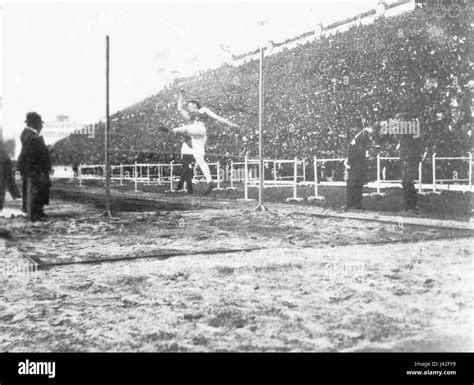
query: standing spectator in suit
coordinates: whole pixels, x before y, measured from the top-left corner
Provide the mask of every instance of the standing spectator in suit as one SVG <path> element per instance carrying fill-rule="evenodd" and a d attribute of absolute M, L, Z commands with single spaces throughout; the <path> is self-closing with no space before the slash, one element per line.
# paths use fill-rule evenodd
<path fill-rule="evenodd" d="M 182 164 L 182 169 L 179 182 L 178 181 L 177 190 L 181 192 L 184 186 L 184 182 L 186 182 L 186 186 L 188 194 L 193 194 L 193 187 L 192 180 L 194 176 L 194 165 L 195 159 L 194 161 L 193 151 L 190 144 L 185 140 L 183 143 L 181 150 Z"/>
<path fill-rule="evenodd" d="M 17 168 L 21 175 L 22 179 L 22 193 L 21 191 L 22 199 L 22 212 L 26 214 L 27 212 L 27 179 L 26 175 L 20 168 L 20 166 L 18 162 L 17 167 Z M 28 137 L 28 130 L 25 128 L 22 132 L 20 136 L 20 140 L 22 148 L 24 146 L 26 138 Z"/>
<path fill-rule="evenodd" d="M 49 151 L 40 133 L 43 126 L 43 122 L 40 115 L 34 112 L 27 113 L 26 123 L 26 127 L 21 135 L 22 147 L 18 162 L 18 169 L 25 178 L 27 194 L 26 207 L 28 219 L 33 222 L 41 220 L 46 216 L 43 209 L 44 205 L 49 204 L 49 197 L 51 164 Z"/>
<path fill-rule="evenodd" d="M 356 135 L 349 145 L 348 154 L 345 164 L 348 171 L 347 190 L 347 204 L 342 208 L 345 210 L 352 208 L 362 210 L 362 203 L 363 187 L 368 181 L 368 177 L 367 152 L 372 139 L 373 129 L 370 127 L 366 127 Z"/>
<path fill-rule="evenodd" d="M 12 170 L 12 163 L 10 157 L 5 148 L 3 141 L 0 140 L 0 211 L 3 210 L 6 191 L 9 192 L 13 199 L 17 199 L 21 196 L 19 191 L 16 185 Z"/>
<path fill-rule="evenodd" d="M 419 164 L 421 160 L 423 151 L 423 147 L 421 147 L 420 139 L 412 134 L 412 133 L 399 133 L 400 139 L 397 148 L 400 152 L 400 156 L 402 171 L 402 185 L 405 204 L 404 212 L 418 215 L 419 211 L 417 204 L 417 191 L 414 183 L 417 177 Z M 396 119 L 401 122 L 406 120 L 407 115 L 404 111 L 396 114 Z"/>

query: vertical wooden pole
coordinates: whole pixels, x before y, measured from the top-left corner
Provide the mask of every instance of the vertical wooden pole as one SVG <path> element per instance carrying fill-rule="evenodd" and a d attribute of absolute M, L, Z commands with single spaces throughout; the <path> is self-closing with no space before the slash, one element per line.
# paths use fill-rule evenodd
<path fill-rule="evenodd" d="M 245 167 L 244 172 L 244 176 L 245 180 L 244 181 L 244 200 L 248 200 L 248 159 L 247 154 L 244 161 Z"/>
<path fill-rule="evenodd" d="M 418 173 L 418 178 L 419 182 L 418 191 L 420 194 L 422 191 L 422 161 L 419 162 Z"/>
<path fill-rule="evenodd" d="M 110 171 L 109 148 L 109 123 L 110 125 L 109 116 L 109 89 L 110 55 L 110 46 L 109 37 L 107 34 L 106 39 L 106 110 L 105 133 L 105 196 L 105 215 L 111 216 L 110 197 Z"/>
<path fill-rule="evenodd" d="M 173 183 L 174 171 L 173 173 L 174 169 L 174 164 L 172 163 L 170 163 L 170 190 L 171 192 L 175 191 L 173 189 Z"/>
<path fill-rule="evenodd" d="M 137 162 L 135 162 L 134 167 L 134 178 L 135 188 L 135 192 L 138 192 L 138 173 Z"/>
<path fill-rule="evenodd" d="M 280 164 L 275 160 L 273 163 L 274 179 L 274 184 L 276 187 L 277 183 L 277 164 Z"/>
<path fill-rule="evenodd" d="M 295 157 L 294 160 L 294 191 L 293 198 L 296 199 L 297 199 L 297 180 L 298 174 L 297 176 L 298 162 L 297 157 Z"/>
<path fill-rule="evenodd" d="M 302 162 L 303 172 L 303 183 L 306 183 L 306 158 L 303 158 L 303 164 Z"/>
<path fill-rule="evenodd" d="M 380 194 L 380 155 L 378 152 L 377 157 L 377 194 Z"/>
<path fill-rule="evenodd" d="M 469 155 L 469 192 L 472 192 L 472 160 L 473 162 L 472 156 L 472 152 L 470 152 Z"/>
<path fill-rule="evenodd" d="M 263 68 L 264 58 L 264 50 L 262 45 L 260 48 L 260 60 L 259 83 L 259 174 L 259 199 L 258 204 L 255 209 L 259 211 L 266 211 L 267 209 L 263 202 L 264 181 L 263 158 L 263 127 L 264 105 L 264 94 L 263 96 L 264 88 Z"/>
<path fill-rule="evenodd" d="M 316 198 L 319 197 L 318 192 L 318 182 L 317 165 L 317 156 L 314 156 L 314 173 L 315 191 L 315 196 Z"/>

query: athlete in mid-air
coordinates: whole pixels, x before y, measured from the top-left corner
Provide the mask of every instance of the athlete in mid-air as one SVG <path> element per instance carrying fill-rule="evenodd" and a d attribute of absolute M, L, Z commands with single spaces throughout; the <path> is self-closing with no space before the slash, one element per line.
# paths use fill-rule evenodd
<path fill-rule="evenodd" d="M 226 124 L 234 128 L 239 126 L 218 115 L 206 107 L 202 107 L 198 101 L 194 100 L 187 101 L 185 110 L 184 105 L 184 90 L 180 90 L 178 101 L 178 110 L 184 118 L 188 124 L 180 127 L 169 129 L 165 127 L 160 127 L 161 130 L 169 133 L 190 135 L 191 139 L 191 144 L 190 149 L 198 166 L 202 171 L 208 184 L 205 194 L 209 194 L 215 186 L 212 179 L 209 167 L 205 159 L 205 148 L 207 140 L 207 132 L 206 125 L 211 117 L 218 122 Z"/>

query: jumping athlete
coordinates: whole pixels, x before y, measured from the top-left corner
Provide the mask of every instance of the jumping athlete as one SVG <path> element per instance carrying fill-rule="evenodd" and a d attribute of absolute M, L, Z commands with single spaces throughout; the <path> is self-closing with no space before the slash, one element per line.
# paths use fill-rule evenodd
<path fill-rule="evenodd" d="M 183 100 L 184 90 L 180 90 L 178 101 L 178 110 L 184 118 L 189 124 L 179 127 L 171 129 L 164 127 L 159 127 L 163 132 L 189 135 L 191 138 L 191 145 L 192 153 L 197 164 L 201 169 L 208 184 L 205 195 L 209 194 L 215 186 L 212 179 L 209 167 L 205 159 L 205 147 L 207 140 L 207 135 L 206 124 L 210 118 L 233 127 L 237 128 L 237 125 L 218 115 L 206 107 L 201 107 L 199 101 L 191 100 L 186 103 L 187 110 L 185 109 Z"/>

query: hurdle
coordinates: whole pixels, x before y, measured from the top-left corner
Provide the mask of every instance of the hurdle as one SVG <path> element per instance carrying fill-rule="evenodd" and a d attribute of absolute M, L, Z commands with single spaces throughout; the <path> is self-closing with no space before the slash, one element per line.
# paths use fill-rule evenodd
<path fill-rule="evenodd" d="M 222 191 L 225 189 L 221 187 L 221 182 L 220 173 L 221 169 L 220 165 L 220 161 L 218 161 L 216 162 L 217 174 L 217 187 L 213 189 L 215 190 L 213 191 Z"/>
<path fill-rule="evenodd" d="M 238 188 L 234 186 L 234 163 L 231 159 L 230 168 L 230 187 L 228 187 L 225 189 L 231 191 L 238 190 Z"/>
<path fill-rule="evenodd" d="M 164 176 L 163 172 L 163 168 L 168 166 L 170 170 L 170 174 L 168 182 L 169 182 L 170 186 L 169 190 L 165 190 L 165 193 L 170 193 L 177 192 L 180 190 L 175 190 L 174 187 L 174 183 L 177 179 L 179 181 L 180 176 L 176 175 L 175 174 L 175 167 L 183 166 L 181 165 L 183 164 L 175 163 L 172 162 L 168 164 L 157 164 L 159 172 L 158 175 L 158 184 L 160 185 L 164 183 L 167 183 L 167 177 Z"/>
<path fill-rule="evenodd" d="M 158 184 L 162 184 L 163 168 L 161 164 L 159 164 L 158 167 L 158 182 L 159 180 Z"/>
<path fill-rule="evenodd" d="M 124 185 L 124 181 L 133 181 L 133 165 L 125 165 L 121 164 L 121 180 L 122 186 Z M 125 167 L 130 168 L 130 169 L 125 171 Z"/>
<path fill-rule="evenodd" d="M 264 179 L 264 188 L 279 187 L 293 187 L 295 176 L 293 167 L 293 175 L 289 176 L 278 176 L 276 170 L 278 165 L 287 164 L 294 164 L 295 160 L 268 159 L 264 159 L 265 166 L 273 163 L 273 175 L 272 179 Z M 235 182 L 243 182 L 245 178 L 237 177 L 236 173 L 238 166 L 244 166 L 246 162 L 231 162 L 231 174 L 230 187 L 227 189 L 235 190 Z M 296 173 L 296 183 L 299 185 L 304 185 L 307 183 L 304 168 L 305 160 L 296 160 L 298 166 L 303 165 L 303 172 L 301 174 Z M 258 186 L 259 182 L 258 178 L 249 177 L 250 184 Z M 259 165 L 258 160 L 253 159 L 247 161 L 247 167 L 251 165 Z M 303 179 L 300 182 L 299 179 Z"/>
<path fill-rule="evenodd" d="M 304 157 L 302 160 L 302 161 L 303 181 L 299 183 L 303 184 L 301 185 L 305 185 L 307 184 L 306 181 L 306 160 Z"/>
<path fill-rule="evenodd" d="M 269 164 L 273 163 L 273 168 L 274 172 L 273 179 L 273 186 L 277 187 L 284 186 L 304 185 L 306 184 L 305 163 L 304 159 L 300 161 L 296 157 L 291 160 L 285 160 L 273 159 L 265 160 L 265 164 Z M 290 164 L 293 163 L 293 176 L 278 176 L 276 171 L 277 169 L 277 165 Z M 298 175 L 298 165 L 302 165 L 302 175 Z M 303 181 L 297 181 L 300 177 Z M 272 187 L 271 185 L 267 187 Z"/>
<path fill-rule="evenodd" d="M 382 193 L 380 188 L 381 186 L 380 169 L 381 159 L 390 160 L 399 160 L 399 158 L 397 157 L 381 157 L 379 153 L 378 152 L 376 159 L 377 164 L 376 165 L 377 176 L 376 183 L 376 192 L 368 194 L 370 196 L 379 196 L 381 197 L 386 196 L 386 193 Z M 392 182 L 400 182 L 398 181 L 387 181 L 383 181 L 387 183 Z"/>
<path fill-rule="evenodd" d="M 450 190 L 472 192 L 472 152 L 466 156 L 446 157 L 439 157 L 434 153 L 430 158 L 419 161 L 418 170 L 417 191 L 419 195 L 432 194 L 440 195 L 442 190 Z M 319 186 L 325 184 L 341 185 L 345 182 L 321 182 L 318 172 L 318 165 L 327 162 L 343 162 L 346 158 L 329 158 L 319 159 L 314 155 L 314 182 L 306 181 L 305 159 L 300 160 L 296 157 L 291 160 L 268 159 L 264 161 L 265 165 L 273 165 L 273 174 L 271 178 L 264 181 L 264 188 L 279 187 L 293 187 L 293 197 L 286 198 L 286 202 L 297 201 L 303 200 L 297 196 L 297 186 L 314 184 L 314 196 L 308 197 L 308 201 L 321 201 L 325 198 L 319 194 Z M 110 165 L 111 180 L 119 182 L 120 186 L 124 186 L 126 181 L 133 183 L 135 192 L 139 192 L 139 184 L 143 183 L 147 185 L 156 184 L 160 185 L 170 183 L 170 191 L 176 191 L 172 183 L 179 179 L 175 168 L 183 165 L 176 163 L 158 163 L 154 164 L 148 163 L 141 164 L 136 162 L 131 164 Z M 215 190 L 237 190 L 236 183 L 244 183 L 244 200 L 249 200 L 248 193 L 249 186 L 258 186 L 259 180 L 254 175 L 258 161 L 247 157 L 244 162 L 230 162 L 230 187 L 222 188 L 221 162 L 209 163 L 210 167 L 216 167 L 217 173 L 211 175 L 217 186 Z M 385 179 L 385 173 L 382 179 L 382 162 L 386 160 L 393 161 L 400 161 L 399 157 L 382 156 L 377 154 L 377 179 L 367 185 L 371 188 L 375 188 L 376 192 L 364 195 L 385 196 L 382 192 L 383 184 L 400 185 L 402 181 Z M 93 165 L 79 165 L 76 179 L 80 188 L 84 186 L 87 180 L 105 180 L 105 165 L 91 164 Z M 452 179 L 437 175 L 440 161 L 451 161 L 455 160 L 469 162 L 468 167 L 462 167 L 463 173 L 468 170 L 469 176 L 464 178 L 458 178 L 458 168 L 453 173 Z M 430 161 L 433 180 L 423 185 L 424 165 Z M 287 175 L 289 168 L 281 175 L 277 171 L 277 167 L 282 164 L 292 164 L 293 175 Z M 196 175 L 192 182 L 198 183 L 204 180 L 202 175 Z M 300 164 L 303 168 L 302 174 L 298 174 Z M 243 165 L 243 170 L 238 168 Z M 167 167 L 170 171 L 168 176 Z"/>
<path fill-rule="evenodd" d="M 156 184 L 161 185 L 165 183 L 170 183 L 170 191 L 174 192 L 173 182 L 179 181 L 179 175 L 176 175 L 176 167 L 182 166 L 182 164 L 174 163 L 165 164 L 163 163 L 152 164 L 148 163 L 140 163 L 136 162 L 132 164 L 111 165 L 111 179 L 119 182 L 120 186 L 124 186 L 124 181 L 132 181 L 135 193 L 139 191 L 139 184 L 143 183 L 147 185 Z M 101 177 L 95 170 L 96 168 L 104 169 L 105 165 L 79 165 L 76 179 L 79 181 L 79 187 L 84 187 L 84 180 L 104 180 L 105 171 Z M 221 185 L 220 166 L 220 162 L 215 163 L 209 163 L 209 166 L 215 166 L 217 169 L 217 174 L 213 174 L 213 179 L 217 184 L 217 191 L 222 190 Z M 165 176 L 164 169 L 169 167 L 170 171 L 170 176 Z M 84 170 L 92 169 L 94 173 L 85 173 Z M 157 170 L 157 174 L 152 174 L 151 169 L 154 168 Z M 194 179 L 195 182 L 200 182 L 200 179 Z M 128 168 L 130 170 L 124 171 Z"/>
<path fill-rule="evenodd" d="M 174 165 L 172 162 L 170 165 L 170 192 L 173 192 L 174 190 L 173 182 L 175 181 L 173 181 L 174 171 Z"/>
<path fill-rule="evenodd" d="M 238 201 L 254 201 L 254 199 L 249 199 L 248 194 L 248 176 L 249 178 L 248 167 L 249 163 L 248 156 L 245 156 L 244 163 L 244 198 L 242 199 L 238 199 Z"/>
<path fill-rule="evenodd" d="M 181 164 L 173 163 L 166 164 L 162 163 L 158 163 L 156 164 L 152 164 L 146 165 L 150 168 L 155 168 L 157 173 L 155 174 L 149 174 L 149 180 L 147 181 L 147 185 L 150 185 L 151 183 L 159 185 L 163 185 L 167 183 L 170 183 L 176 180 L 175 167 L 181 166 Z M 164 169 L 169 167 L 169 177 L 165 175 Z"/>
<path fill-rule="evenodd" d="M 294 201 L 301 201 L 304 199 L 297 196 L 297 186 L 306 184 L 305 178 L 306 178 L 304 169 L 305 161 L 303 160 L 298 160 L 296 156 L 294 160 L 290 160 L 268 159 L 264 160 L 264 165 L 273 164 L 273 176 L 271 180 L 264 180 L 263 188 L 280 187 L 293 187 L 293 196 L 286 199 L 287 202 Z M 248 200 L 248 189 L 250 185 L 255 186 L 259 186 L 259 178 L 250 177 L 249 166 L 252 165 L 259 165 L 258 160 L 249 160 L 247 156 L 244 162 L 231 162 L 231 178 L 229 190 L 236 190 L 235 183 L 243 180 L 241 178 L 236 176 L 237 167 L 244 165 L 244 175 L 243 179 L 244 185 L 244 196 L 243 201 Z M 278 176 L 277 171 L 277 166 L 282 164 L 293 164 L 293 176 Z M 303 168 L 302 176 L 298 174 L 298 167 L 300 164 Z M 299 178 L 303 178 L 301 182 L 298 181 Z M 264 172 L 264 170 L 260 171 L 258 167 L 259 172 Z"/>
<path fill-rule="evenodd" d="M 209 162 L 207 163 L 210 169 L 211 170 L 211 167 L 216 167 L 217 171 L 214 175 L 211 171 L 211 175 L 212 181 L 216 183 L 220 189 L 221 182 L 219 173 L 220 171 L 220 162 L 210 163 Z M 193 183 L 204 183 L 208 182 L 206 181 L 203 173 L 202 174 L 202 169 L 200 173 L 196 171 L 201 169 L 200 168 L 196 163 L 194 167 L 194 172 Z"/>
<path fill-rule="evenodd" d="M 77 179 L 79 180 L 79 187 L 84 187 L 83 184 L 84 180 L 105 180 L 105 176 L 96 175 L 88 173 L 84 173 L 84 170 L 91 169 L 93 170 L 98 169 L 103 169 L 103 175 L 105 175 L 105 166 L 103 165 L 80 165 L 78 168 L 78 175 Z"/>
<path fill-rule="evenodd" d="M 320 195 L 319 194 L 318 186 L 319 182 L 317 167 L 318 163 L 333 162 L 344 162 L 346 158 L 328 158 L 318 159 L 315 155 L 313 159 L 314 163 L 314 196 L 312 196 L 308 197 L 308 201 L 321 201 L 325 200 L 325 197 Z"/>
<path fill-rule="evenodd" d="M 400 160 L 400 157 L 384 157 L 377 153 L 377 176 L 376 185 L 377 191 L 373 193 L 367 194 L 365 195 L 372 196 L 385 196 L 387 193 L 381 193 L 380 189 L 382 183 L 394 183 L 401 184 L 403 180 L 388 180 L 384 178 L 382 182 L 380 177 L 381 171 L 381 160 Z M 418 165 L 418 180 L 416 181 L 418 185 L 418 193 L 424 196 L 422 180 L 423 171 L 423 160 L 421 160 Z"/>
<path fill-rule="evenodd" d="M 441 193 L 443 183 L 448 182 L 447 186 L 449 191 L 451 185 L 461 182 L 468 182 L 468 189 L 463 192 L 472 192 L 472 152 L 468 156 L 450 157 L 438 157 L 435 152 L 431 157 L 431 166 L 432 180 L 431 185 L 425 185 L 425 189 L 431 187 L 431 191 L 424 191 L 423 178 L 423 165 L 425 161 L 423 158 L 418 165 L 418 180 L 414 180 L 418 186 L 417 193 L 421 195 L 440 195 Z M 468 171 L 469 174 L 467 178 L 437 178 L 436 171 L 438 162 L 444 160 L 460 160 L 469 162 Z M 388 183 L 401 184 L 403 180 L 388 180 L 384 179 L 383 182 L 380 178 L 381 168 L 381 160 L 400 160 L 400 157 L 384 157 L 377 155 L 377 179 L 376 184 L 377 192 L 368 195 L 384 195 L 380 191 L 382 183 Z"/>
<path fill-rule="evenodd" d="M 472 164 L 473 160 L 472 157 L 472 153 L 469 153 L 469 186 L 469 191 L 472 192 Z"/>
<path fill-rule="evenodd" d="M 321 201 L 325 200 L 325 197 L 324 196 L 320 196 L 318 190 L 318 185 L 319 181 L 318 180 L 317 163 L 318 161 L 316 156 L 314 156 L 313 160 L 314 162 L 314 166 L 313 164 L 314 170 L 314 196 L 312 196 L 308 197 L 308 201 Z"/>
<path fill-rule="evenodd" d="M 113 168 L 120 168 L 120 176 L 111 178 L 111 179 L 120 181 L 122 186 L 124 180 L 129 180 L 133 182 L 135 186 L 135 191 L 139 191 L 138 186 L 141 182 L 147 185 L 158 184 L 156 185 L 170 184 L 170 189 L 165 192 L 176 192 L 173 183 L 179 180 L 180 176 L 176 172 L 176 168 L 183 165 L 179 163 L 171 163 L 167 164 L 163 163 L 158 163 L 154 164 L 146 163 L 136 163 L 129 165 L 120 164 L 119 166 L 110 166 Z M 217 183 L 216 191 L 223 190 L 221 186 L 220 166 L 220 162 L 209 163 L 209 166 L 217 168 L 217 174 L 212 174 L 213 180 Z M 193 179 L 194 184 L 202 182 L 202 175 L 199 175 Z M 127 176 L 123 169 L 128 167 L 132 168 L 131 176 Z M 165 176 L 165 170 L 169 167 L 169 176 Z M 152 173 L 151 169 L 156 169 L 156 173 Z"/>
<path fill-rule="evenodd" d="M 463 182 L 468 182 L 468 191 L 464 192 L 472 192 L 472 153 L 470 152 L 468 156 L 452 157 L 436 157 L 436 152 L 432 156 L 432 191 L 428 192 L 428 194 L 434 194 L 438 195 L 442 192 L 439 190 L 437 190 L 437 183 L 443 184 L 445 182 L 452 182 L 456 183 Z M 457 178 L 448 179 L 448 178 L 437 179 L 436 172 L 436 160 L 456 160 L 467 161 L 469 162 L 468 167 L 468 178 L 461 179 Z M 448 191 L 450 185 L 448 183 Z"/>
<path fill-rule="evenodd" d="M 134 185 L 135 187 L 134 191 L 136 192 L 140 191 L 138 189 L 138 178 L 137 171 L 138 173 L 137 166 L 137 162 L 135 162 L 134 167 Z"/>
<path fill-rule="evenodd" d="M 134 180 L 134 176 L 130 176 L 130 172 L 128 171 L 124 171 L 125 166 L 126 167 L 130 167 L 134 168 L 134 165 L 125 165 L 121 163 L 122 164 L 116 165 L 110 165 L 110 167 L 111 173 L 110 171 L 111 178 L 110 176 L 111 181 L 118 181 L 120 186 L 124 186 L 124 181 L 129 180 Z"/>
<path fill-rule="evenodd" d="M 304 161 L 298 161 L 297 157 L 295 157 L 294 160 L 294 167 L 293 186 L 293 196 L 288 198 L 286 198 L 286 202 L 295 202 L 293 201 L 299 202 L 303 201 L 303 198 L 299 197 L 297 197 L 297 192 L 298 180 L 297 182 L 298 176 L 297 171 L 298 163 L 301 163 L 303 166 L 303 171 L 304 169 Z"/>

